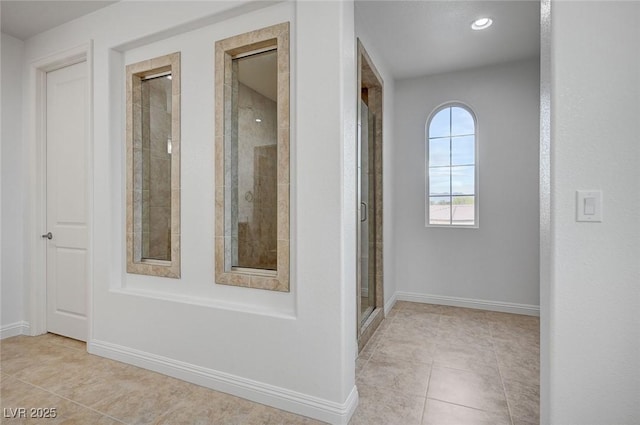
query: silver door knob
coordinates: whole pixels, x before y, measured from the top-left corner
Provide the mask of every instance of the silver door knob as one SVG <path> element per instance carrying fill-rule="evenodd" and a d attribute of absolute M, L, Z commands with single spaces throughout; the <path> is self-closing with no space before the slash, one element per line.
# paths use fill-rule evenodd
<path fill-rule="evenodd" d="M 41 235 L 42 238 L 46 238 L 50 240 L 54 237 L 53 236 L 51 232 L 49 232 L 46 234 Z"/>

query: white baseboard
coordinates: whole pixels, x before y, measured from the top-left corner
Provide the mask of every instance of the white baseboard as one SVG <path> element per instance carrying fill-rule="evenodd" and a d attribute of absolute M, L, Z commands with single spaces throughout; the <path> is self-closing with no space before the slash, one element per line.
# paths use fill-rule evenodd
<path fill-rule="evenodd" d="M 30 331 L 30 326 L 28 322 L 24 321 L 20 321 L 0 327 L 0 339 L 3 339 L 15 336 L 22 335 L 29 335 Z"/>
<path fill-rule="evenodd" d="M 421 303 L 436 304 L 460 307 L 494 311 L 534 316 L 540 316 L 540 307 L 536 305 L 523 304 L 502 302 L 455 297 L 433 295 L 400 291 L 397 291 L 393 298 L 395 303 L 395 299 L 402 301 L 408 301 Z"/>
<path fill-rule="evenodd" d="M 385 317 L 386 316 L 387 316 L 395 304 L 397 300 L 397 295 L 398 293 L 396 292 L 388 299 L 384 306 Z"/>
<path fill-rule="evenodd" d="M 339 403 L 230 374 L 130 348 L 97 340 L 91 340 L 88 344 L 88 352 L 97 355 L 141 367 L 199 385 L 298 414 L 337 425 L 347 425 L 358 404 L 358 393 L 355 385 L 344 403 Z"/>

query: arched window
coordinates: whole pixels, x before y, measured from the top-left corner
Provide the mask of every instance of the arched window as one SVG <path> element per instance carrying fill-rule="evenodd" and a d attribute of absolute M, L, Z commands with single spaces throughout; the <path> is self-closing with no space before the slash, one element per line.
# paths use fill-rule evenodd
<path fill-rule="evenodd" d="M 426 226 L 461 227 L 478 227 L 478 192 L 476 120 L 472 111 L 464 105 L 451 103 L 440 107 L 433 112 L 427 124 L 426 162 L 427 168 L 426 218 Z"/>

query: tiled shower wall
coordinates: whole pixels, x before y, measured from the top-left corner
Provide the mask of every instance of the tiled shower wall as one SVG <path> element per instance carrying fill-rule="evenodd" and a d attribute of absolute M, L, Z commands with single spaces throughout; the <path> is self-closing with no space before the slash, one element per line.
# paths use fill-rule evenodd
<path fill-rule="evenodd" d="M 238 146 L 238 265 L 242 267 L 268 269 L 276 269 L 277 253 L 277 103 L 240 82 L 238 100 Z"/>
<path fill-rule="evenodd" d="M 141 85 L 143 106 L 142 111 L 143 185 L 142 222 L 142 258 L 165 260 L 171 260 L 171 155 L 169 151 L 171 135 L 171 79 L 162 77 L 142 81 Z"/>

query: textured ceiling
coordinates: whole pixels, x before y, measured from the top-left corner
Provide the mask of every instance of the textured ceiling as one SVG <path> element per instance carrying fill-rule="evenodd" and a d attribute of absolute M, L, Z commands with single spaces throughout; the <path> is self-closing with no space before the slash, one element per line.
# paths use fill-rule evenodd
<path fill-rule="evenodd" d="M 539 55 L 539 13 L 540 5 L 537 1 L 368 1 L 357 0 L 355 6 L 357 20 L 367 35 L 367 44 L 372 44 L 394 77 L 399 79 L 446 72 L 535 57 Z M 483 31 L 474 31 L 469 27 L 473 20 L 487 16 L 494 19 L 493 26 Z"/>

